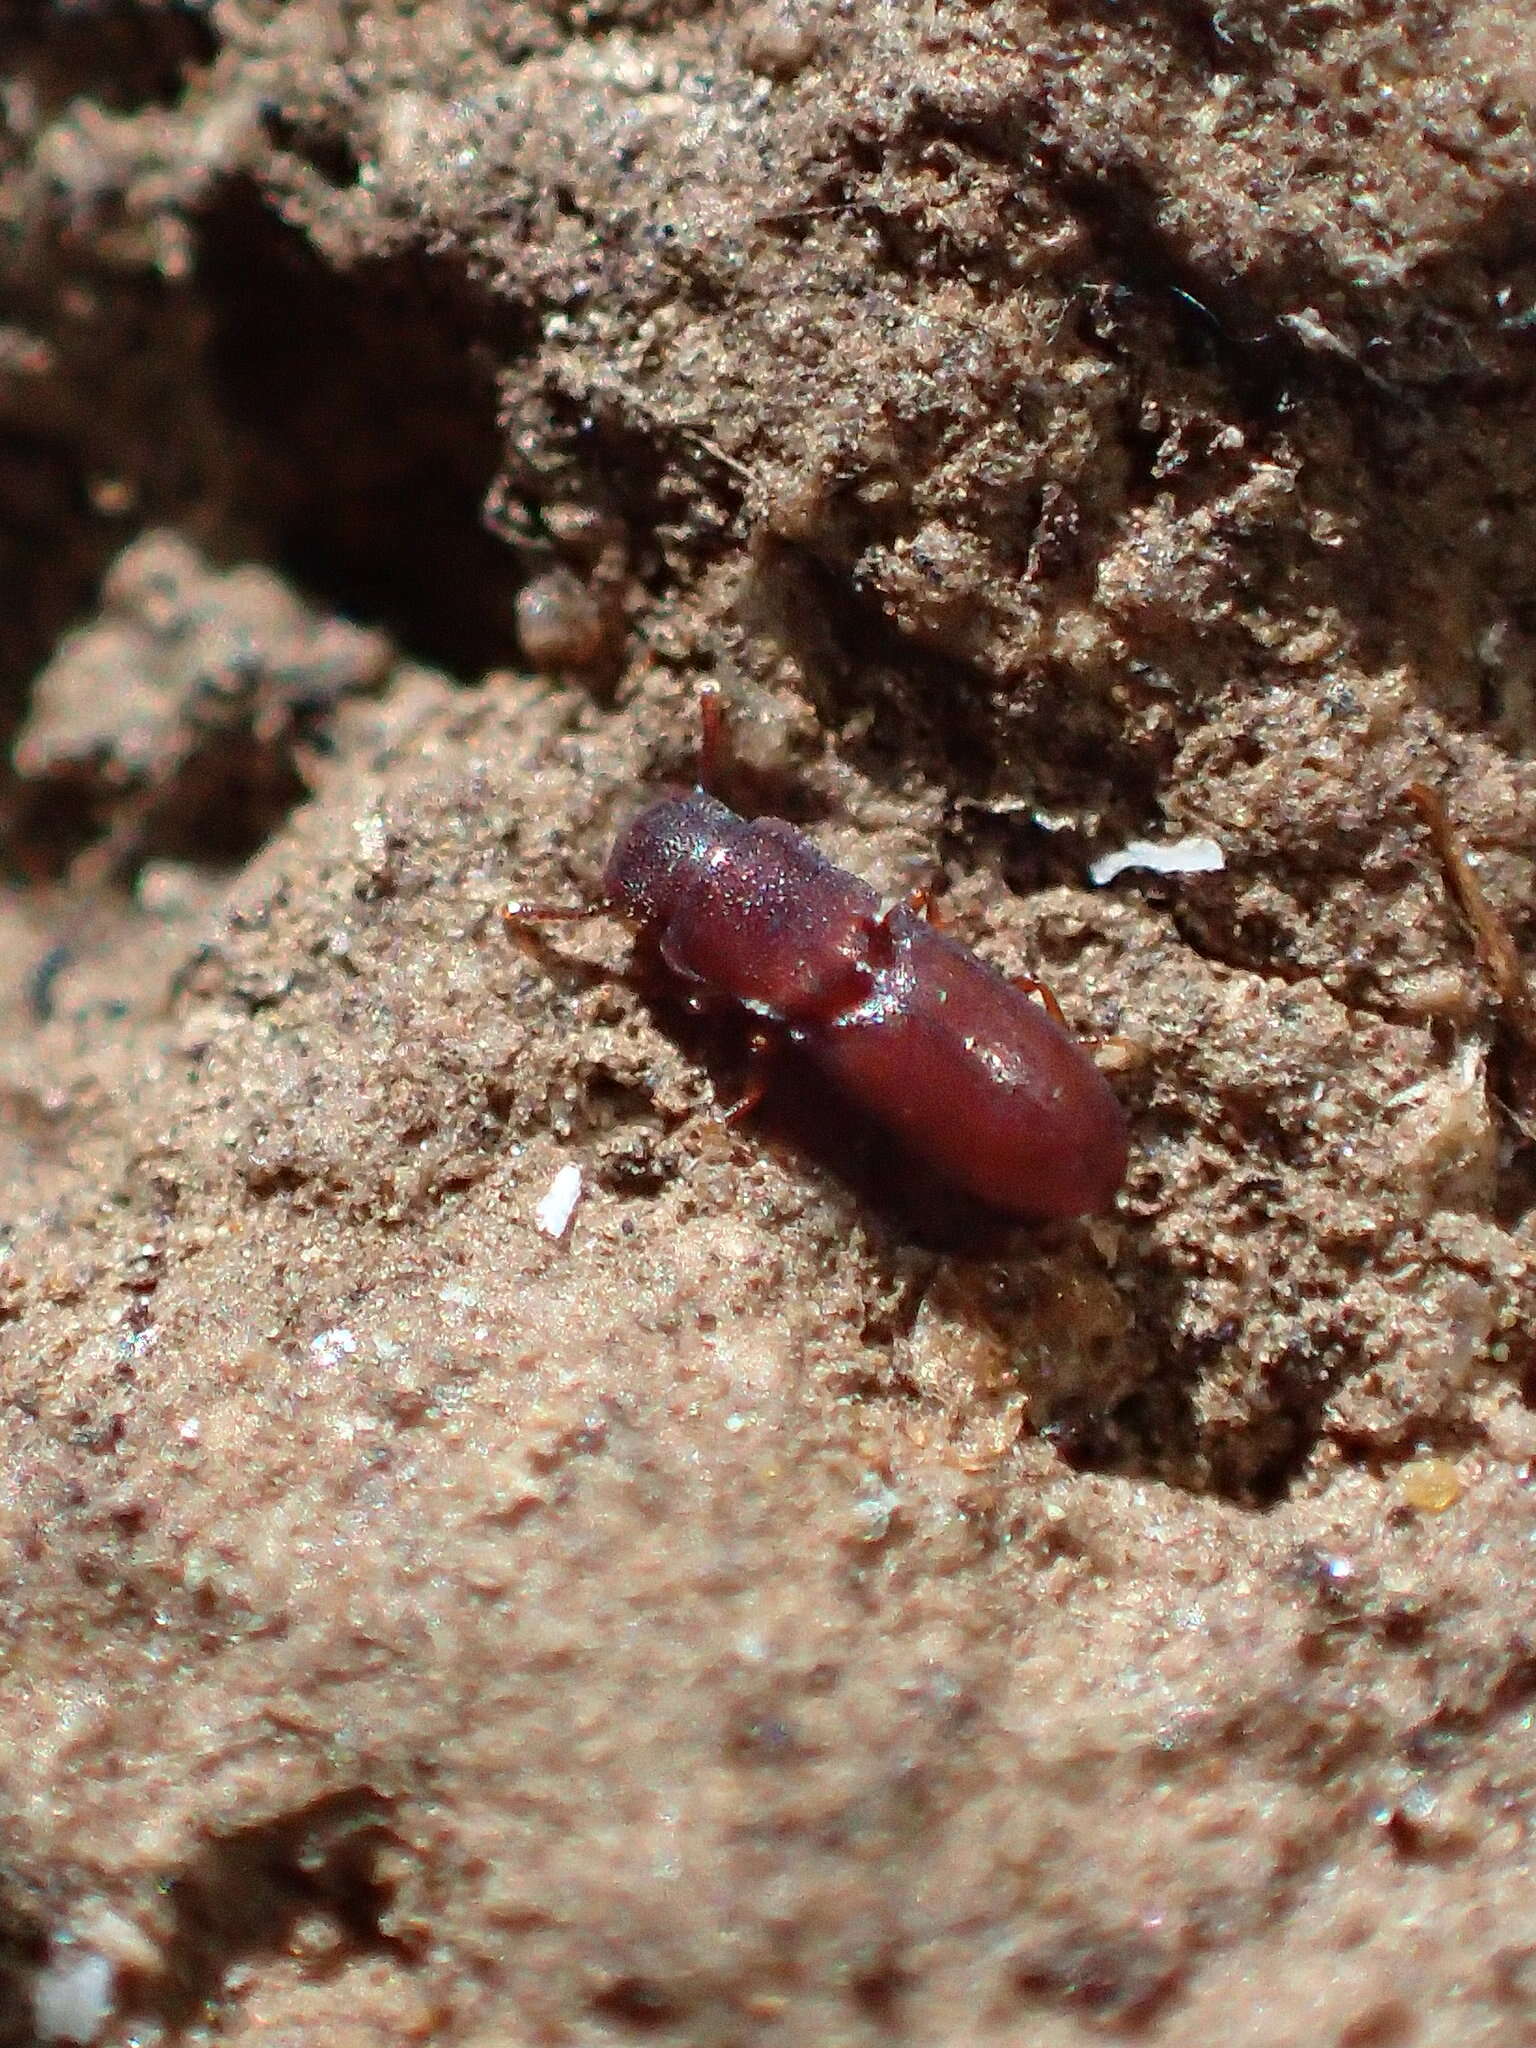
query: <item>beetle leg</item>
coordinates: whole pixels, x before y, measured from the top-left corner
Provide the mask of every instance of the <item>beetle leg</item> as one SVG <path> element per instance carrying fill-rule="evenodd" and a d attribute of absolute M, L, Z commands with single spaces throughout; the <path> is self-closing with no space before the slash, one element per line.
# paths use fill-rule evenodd
<path fill-rule="evenodd" d="M 510 934 L 519 936 L 524 928 L 549 923 L 582 921 L 605 913 L 606 905 L 561 906 L 514 900 L 507 901 L 501 908 L 500 915 Z"/>
<path fill-rule="evenodd" d="M 1038 999 L 1052 1020 L 1064 1029 L 1070 1029 L 1066 1016 L 1052 989 L 1043 981 L 1035 977 L 1020 975 L 1013 975 L 1008 978 L 1022 993 Z"/>
<path fill-rule="evenodd" d="M 1100 1034 L 1079 1032 L 1070 1024 L 1053 992 L 1048 985 L 1034 977 L 1017 975 L 1008 977 L 1013 985 L 1032 998 L 1038 998 L 1052 1019 L 1072 1036 L 1075 1042 L 1084 1052 L 1099 1055 L 1098 1064 L 1108 1072 L 1121 1072 L 1143 1063 L 1147 1049 L 1143 1042 L 1123 1033 Z"/>
<path fill-rule="evenodd" d="M 748 1067 L 742 1093 L 730 1107 L 722 1112 L 721 1121 L 728 1127 L 733 1127 L 750 1115 L 760 1106 L 768 1090 L 772 1067 L 780 1048 L 777 1036 L 764 1028 L 751 1032 L 748 1042 Z"/>
<path fill-rule="evenodd" d="M 903 910 L 927 923 L 938 925 L 944 923 L 937 910 L 935 892 L 930 884 L 912 886 L 902 897 L 891 903 L 882 911 L 877 921 L 878 925 L 887 930 L 896 914 Z"/>
<path fill-rule="evenodd" d="M 878 916 L 863 920 L 863 926 L 871 942 L 870 949 L 872 964 L 883 967 L 894 957 L 895 941 L 892 927 L 895 916 L 902 911 L 938 927 L 942 922 L 936 911 L 933 890 L 925 884 L 911 889 L 901 898 L 887 905 Z"/>
<path fill-rule="evenodd" d="M 628 978 L 625 973 L 558 955 L 540 928 L 547 924 L 572 924 L 611 914 L 610 906 L 603 903 L 584 905 L 554 905 L 514 900 L 503 905 L 500 912 L 506 936 L 548 970 L 556 964 L 590 983 L 620 981 Z"/>

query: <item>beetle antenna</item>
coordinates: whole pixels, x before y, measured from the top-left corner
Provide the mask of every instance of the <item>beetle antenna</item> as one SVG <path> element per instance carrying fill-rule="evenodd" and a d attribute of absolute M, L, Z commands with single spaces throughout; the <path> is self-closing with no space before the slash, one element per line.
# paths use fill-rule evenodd
<path fill-rule="evenodd" d="M 729 745 L 728 721 L 721 689 L 717 682 L 707 681 L 701 685 L 699 697 L 700 741 L 698 764 L 698 786 L 712 794 L 717 792 Z"/>

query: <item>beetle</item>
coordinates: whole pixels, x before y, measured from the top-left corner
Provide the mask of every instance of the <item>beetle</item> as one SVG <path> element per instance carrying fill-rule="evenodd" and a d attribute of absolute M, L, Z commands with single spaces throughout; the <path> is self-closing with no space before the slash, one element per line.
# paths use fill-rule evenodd
<path fill-rule="evenodd" d="M 622 829 L 604 869 L 601 905 L 636 925 L 675 982 L 698 996 L 722 998 L 757 1021 L 758 1073 L 729 1120 L 755 1109 L 765 1091 L 761 1058 L 777 1039 L 798 1046 L 829 1081 L 942 1179 L 1010 1219 L 1065 1219 L 1107 1208 L 1125 1177 L 1128 1147 L 1126 1116 L 1108 1081 L 1069 1030 L 1050 992 L 1031 978 L 1010 979 L 933 923 L 925 891 L 886 907 L 871 886 L 827 859 L 805 834 L 781 818 L 743 818 L 714 794 L 726 735 L 718 687 L 701 692 L 702 733 L 698 784 L 653 799 Z M 513 902 L 502 911 L 510 931 L 597 911 Z"/>

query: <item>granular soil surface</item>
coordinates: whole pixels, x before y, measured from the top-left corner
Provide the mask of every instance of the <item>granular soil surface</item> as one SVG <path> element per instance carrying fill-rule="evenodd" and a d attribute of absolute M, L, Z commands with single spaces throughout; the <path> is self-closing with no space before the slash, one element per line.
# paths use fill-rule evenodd
<path fill-rule="evenodd" d="M 1536 21 L 1521 1 L 1071 0 L 375 0 L 8 0 L 0 29 L 0 2040 L 75 2042 L 1019 2048 L 1502 2048 L 1535 2040 L 1536 1049 L 1518 962 L 1536 916 Z M 612 919 L 509 939 L 501 904 L 590 900 L 614 833 L 650 789 L 692 777 L 702 683 L 732 707 L 740 805 L 792 818 L 889 898 L 932 884 L 950 930 L 1050 987 L 1113 1072 L 1134 1136 L 1117 1207 L 1081 1224 L 999 1229 L 920 1185 L 861 1122 L 786 1066 L 757 1117 L 721 1123 L 750 1056 L 744 1033 L 633 981 Z M 1437 795 L 1505 952 L 1475 938 L 1411 788 Z M 1140 840 L 1174 855 L 1095 884 L 1094 865 Z"/>

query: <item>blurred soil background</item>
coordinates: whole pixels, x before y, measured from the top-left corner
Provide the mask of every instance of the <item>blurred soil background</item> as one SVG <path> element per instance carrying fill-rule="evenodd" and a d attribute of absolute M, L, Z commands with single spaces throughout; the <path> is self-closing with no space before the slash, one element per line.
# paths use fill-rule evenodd
<path fill-rule="evenodd" d="M 1511 2045 L 1535 2040 L 1536 1062 L 1517 985 L 1485 974 L 1406 786 L 1439 791 L 1493 909 L 1528 948 L 1536 838 L 1536 20 L 1523 0 L 762 0 L 8 0 L 0 37 L 0 2040 L 706 2048 Z M 735 707 L 743 803 L 793 817 L 884 891 L 937 878 L 948 919 L 993 959 L 1046 976 L 1080 1029 L 1116 1035 L 1135 1152 L 1118 1209 L 1080 1227 L 986 1235 L 899 1187 L 870 1134 L 784 1087 L 766 1117 L 722 1129 L 744 1048 L 603 975 L 626 951 L 611 923 L 509 945 L 498 904 L 589 896 L 616 827 L 650 787 L 691 774 L 703 678 Z M 1218 872 L 1088 874 L 1129 841 L 1216 841 Z M 559 1239 L 538 1207 L 565 1166 L 582 1195 Z"/>

